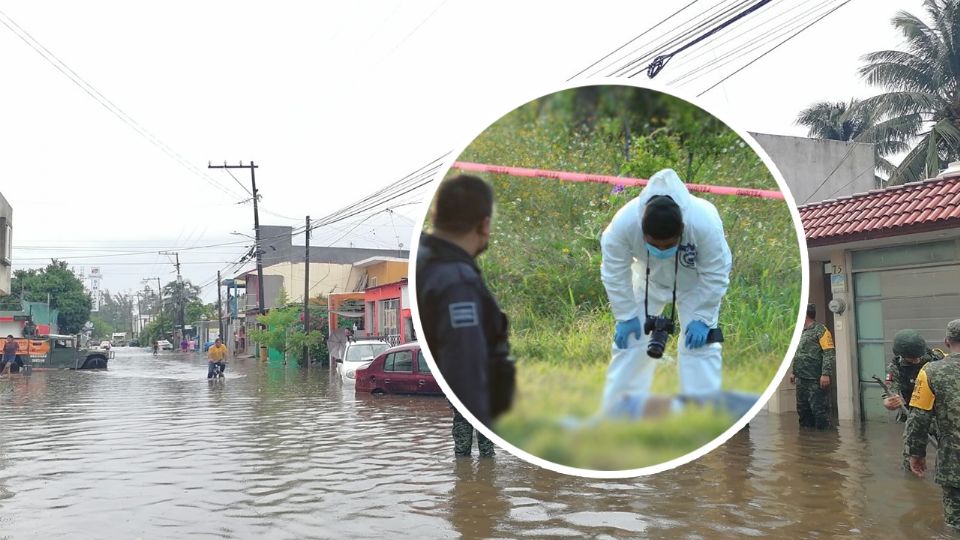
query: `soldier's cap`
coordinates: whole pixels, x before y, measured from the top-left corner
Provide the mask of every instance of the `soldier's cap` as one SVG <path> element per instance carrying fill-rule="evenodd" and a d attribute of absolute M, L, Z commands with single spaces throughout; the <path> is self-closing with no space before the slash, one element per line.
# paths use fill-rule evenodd
<path fill-rule="evenodd" d="M 946 332 L 946 336 L 951 342 L 960 343 L 960 319 L 950 321 L 947 326 Z"/>
<path fill-rule="evenodd" d="M 898 356 L 909 358 L 920 358 L 925 354 L 927 345 L 925 339 L 915 330 L 909 329 L 905 329 L 896 333 L 893 344 L 893 353 Z"/>
<path fill-rule="evenodd" d="M 808 303 L 806 309 L 806 315 L 811 318 L 815 318 L 816 316 L 816 305 L 812 303 Z"/>

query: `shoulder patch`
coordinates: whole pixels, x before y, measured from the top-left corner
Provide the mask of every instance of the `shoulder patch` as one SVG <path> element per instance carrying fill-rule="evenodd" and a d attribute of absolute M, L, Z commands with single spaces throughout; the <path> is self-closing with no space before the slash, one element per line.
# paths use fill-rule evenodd
<path fill-rule="evenodd" d="M 828 329 L 824 328 L 824 331 L 822 335 L 819 340 L 819 344 L 823 350 L 830 350 L 835 348 L 832 336 Z"/>
<path fill-rule="evenodd" d="M 910 402 L 910 406 L 927 411 L 932 410 L 935 402 L 935 395 L 932 391 L 929 385 L 925 368 L 920 370 Z"/>
<path fill-rule="evenodd" d="M 476 302 L 458 302 L 449 304 L 450 322 L 452 328 L 460 328 L 476 326 L 479 324 L 478 310 Z"/>

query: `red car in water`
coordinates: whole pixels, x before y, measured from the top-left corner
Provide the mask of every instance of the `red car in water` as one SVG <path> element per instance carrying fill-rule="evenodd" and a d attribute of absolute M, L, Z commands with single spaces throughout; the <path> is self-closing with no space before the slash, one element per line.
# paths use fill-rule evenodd
<path fill-rule="evenodd" d="M 391 348 L 375 358 L 368 367 L 357 370 L 355 382 L 356 391 L 378 394 L 415 394 L 442 395 L 441 390 L 424 358 L 418 343 L 412 342 Z"/>

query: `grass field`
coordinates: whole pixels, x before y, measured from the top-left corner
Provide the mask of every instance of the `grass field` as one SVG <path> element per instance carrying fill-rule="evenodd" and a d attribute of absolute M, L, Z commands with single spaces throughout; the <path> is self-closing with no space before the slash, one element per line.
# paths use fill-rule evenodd
<path fill-rule="evenodd" d="M 511 320 L 511 343 L 518 370 L 518 395 L 514 408 L 497 422 L 495 429 L 502 437 L 523 450 L 559 464 L 595 470 L 622 470 L 648 466 L 687 454 L 720 435 L 736 420 L 710 410 L 688 410 L 661 420 L 609 422 L 582 429 L 563 428 L 565 419 L 589 417 L 599 409 L 615 323 L 599 275 L 601 258 L 599 236 L 617 210 L 640 192 L 640 188 L 613 189 L 608 185 L 564 183 L 556 180 L 487 175 L 497 196 L 491 249 L 479 259 L 485 278 Z M 631 130 L 617 128 L 617 122 L 628 122 L 612 105 L 606 118 L 600 105 L 588 126 L 575 121 L 576 98 L 556 94 L 522 107 L 487 129 L 459 158 L 470 161 L 647 178 L 665 166 L 676 169 L 684 181 L 778 190 L 777 184 L 758 157 L 735 133 L 691 105 L 665 96 L 649 107 L 662 117 L 656 125 L 636 119 Z M 782 201 L 703 195 L 719 209 L 733 257 L 732 279 L 720 313 L 725 336 L 723 364 L 723 388 L 759 394 L 767 388 L 783 360 L 796 323 L 800 300 L 801 276 L 798 240 L 787 205 Z M 675 337 L 656 372 L 654 392 L 670 395 L 678 390 Z M 633 103 L 641 103 L 630 91 L 605 96 L 607 100 L 626 95 Z M 631 133 L 628 153 L 624 151 L 624 133 Z"/>

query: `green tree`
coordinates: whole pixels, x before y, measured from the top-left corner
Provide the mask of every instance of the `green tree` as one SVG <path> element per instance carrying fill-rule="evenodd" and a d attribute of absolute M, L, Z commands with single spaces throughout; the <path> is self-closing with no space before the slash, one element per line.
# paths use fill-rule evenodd
<path fill-rule="evenodd" d="M 324 297 L 310 298 L 309 303 L 311 322 L 309 332 L 304 332 L 302 305 L 288 305 L 288 297 L 285 290 L 281 289 L 278 296 L 278 307 L 270 310 L 266 315 L 259 317 L 259 321 L 265 325 L 266 329 L 250 331 L 249 338 L 253 341 L 291 356 L 303 365 L 303 348 L 307 345 L 310 358 L 323 358 L 327 353 L 326 340 L 328 336 L 326 301 Z"/>
<path fill-rule="evenodd" d="M 165 311 L 162 316 L 153 320 L 144 326 L 140 336 L 140 342 L 145 346 L 152 345 L 153 342 L 162 339 L 170 339 L 173 326 L 170 314 Z"/>
<path fill-rule="evenodd" d="M 46 302 L 49 292 L 51 307 L 59 311 L 58 322 L 60 333 L 78 333 L 89 318 L 92 303 L 89 294 L 84 288 L 83 283 L 68 267 L 67 262 L 52 259 L 50 264 L 41 269 L 15 270 L 10 290 L 18 293 L 22 292 L 25 300 L 35 302 Z"/>
<path fill-rule="evenodd" d="M 91 333 L 91 338 L 98 340 L 110 339 L 115 329 L 113 326 L 98 315 L 95 314 L 90 317 L 90 321 L 93 325 L 93 329 Z"/>
<path fill-rule="evenodd" d="M 912 136 L 911 125 L 898 118 L 883 120 L 875 107 L 856 99 L 852 99 L 848 102 L 818 102 L 803 110 L 797 115 L 796 124 L 808 127 L 808 137 L 849 142 L 869 143 L 874 145 L 874 159 L 876 171 L 889 177 L 897 167 L 884 157 L 905 151 L 910 147 L 907 142 Z M 877 176 L 877 184 L 881 183 L 883 179 Z"/>
<path fill-rule="evenodd" d="M 884 50 L 864 55 L 865 64 L 860 70 L 860 74 L 869 84 L 881 87 L 887 92 L 865 100 L 865 104 L 895 124 L 898 130 L 911 135 L 911 149 L 897 167 L 891 171 L 889 180 L 892 185 L 934 176 L 948 162 L 957 159 L 960 154 L 960 96 L 957 89 L 960 78 L 960 9 L 956 0 L 924 0 L 924 6 L 929 22 L 902 10 L 892 20 L 892 24 L 906 37 L 905 50 Z"/>

